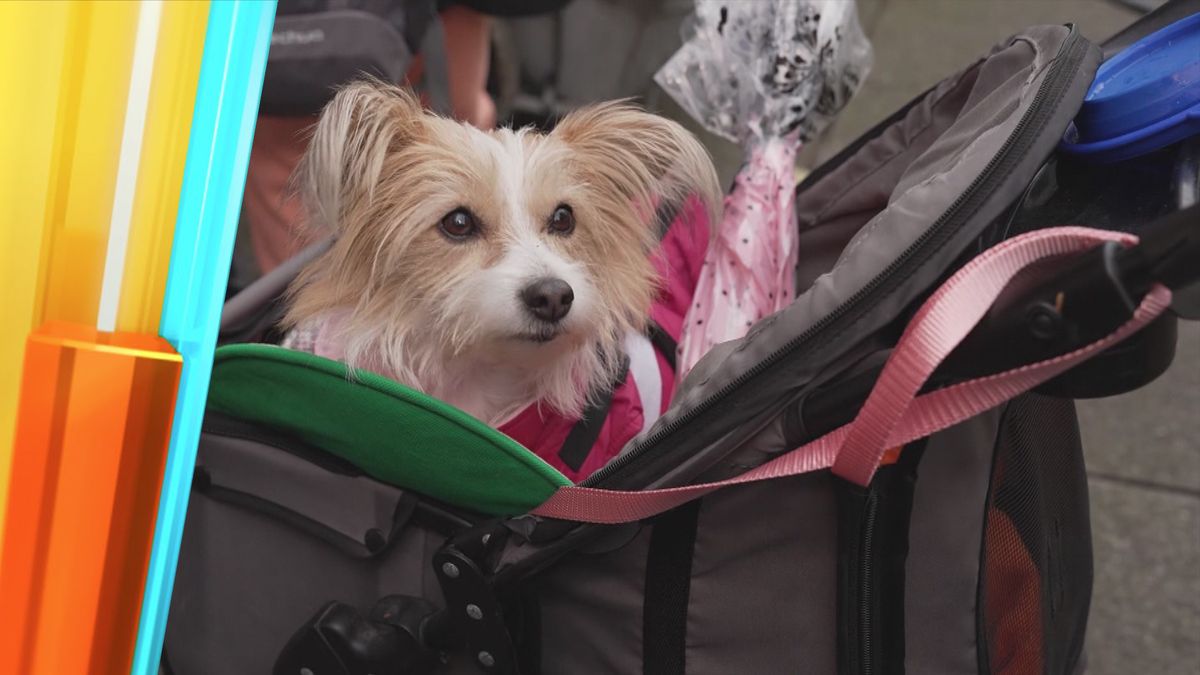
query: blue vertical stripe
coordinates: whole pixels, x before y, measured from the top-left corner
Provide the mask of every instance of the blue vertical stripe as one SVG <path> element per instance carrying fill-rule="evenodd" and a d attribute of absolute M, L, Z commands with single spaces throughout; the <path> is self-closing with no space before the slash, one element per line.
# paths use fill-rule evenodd
<path fill-rule="evenodd" d="M 276 6 L 275 0 L 214 0 L 211 4 L 170 262 L 160 332 L 183 357 L 183 366 L 139 625 L 132 675 L 154 675 L 158 669 L 219 324 L 238 220 Z"/>

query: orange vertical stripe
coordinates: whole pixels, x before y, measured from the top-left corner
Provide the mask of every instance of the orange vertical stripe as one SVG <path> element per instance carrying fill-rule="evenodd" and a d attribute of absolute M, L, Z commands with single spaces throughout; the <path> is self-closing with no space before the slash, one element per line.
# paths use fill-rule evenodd
<path fill-rule="evenodd" d="M 44 563 L 51 520 L 62 435 L 65 424 L 68 392 L 74 357 L 74 351 L 64 351 L 43 342 L 31 339 L 28 343 L 22 380 L 20 412 L 14 442 L 19 451 L 13 456 L 5 532 L 0 553 L 0 621 L 0 673 L 26 673 L 33 643 L 29 637 L 36 619 L 36 604 L 44 578 Z"/>
<path fill-rule="evenodd" d="M 138 617 L 179 375 L 182 361 L 159 336 L 100 333 L 89 327 L 48 323 L 28 341 L 0 580 L 6 611 L 0 613 L 0 672 L 58 675 L 127 672 L 131 664 Z"/>
<path fill-rule="evenodd" d="M 40 604 L 33 673 L 86 673 L 95 631 L 95 623 L 88 619 L 97 615 L 105 549 L 109 539 L 125 419 L 120 410 L 132 393 L 132 361 L 99 352 L 80 350 L 77 354 L 70 395 L 46 566 L 46 582 Z"/>
<path fill-rule="evenodd" d="M 112 519 L 112 525 L 98 612 L 97 632 L 89 673 L 126 673 L 131 669 L 144 587 L 155 528 L 157 508 L 180 373 L 179 368 L 162 361 L 142 360 L 136 362 L 127 423 L 121 451 L 121 464 Z"/>

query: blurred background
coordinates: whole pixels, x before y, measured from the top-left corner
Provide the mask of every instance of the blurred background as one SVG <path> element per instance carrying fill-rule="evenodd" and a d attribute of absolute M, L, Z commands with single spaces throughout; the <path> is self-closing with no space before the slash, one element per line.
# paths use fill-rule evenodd
<path fill-rule="evenodd" d="M 1099 675 L 1134 673 L 1200 674 L 1200 418 L 1200 323 L 1182 321 L 1176 365 L 1157 382 L 1126 396 L 1079 403 L 1081 429 L 1088 458 L 1096 570 L 1088 646 L 1089 672 Z M 741 149 L 704 131 L 654 84 L 653 75 L 681 44 L 681 27 L 691 11 L 691 0 L 545 0 L 504 2 L 466 1 L 442 4 L 446 63 L 415 63 L 410 79 L 443 73 L 449 78 L 449 93 L 425 87 L 435 107 L 439 102 L 458 118 L 485 127 L 495 124 L 551 126 L 556 117 L 583 103 L 634 96 L 653 111 L 677 119 L 696 133 L 710 149 L 726 186 L 742 162 Z M 1160 3 L 1155 0 L 858 0 L 859 19 L 874 48 L 874 63 L 868 79 L 836 121 L 799 154 L 798 179 L 929 86 L 967 65 L 1002 39 L 1030 24 L 1075 22 L 1087 38 L 1099 43 Z M 296 251 L 302 242 L 284 233 L 296 210 L 279 195 L 289 169 L 303 147 L 291 142 L 311 120 L 276 123 L 263 117 L 255 142 L 231 287 L 231 293 Z"/>

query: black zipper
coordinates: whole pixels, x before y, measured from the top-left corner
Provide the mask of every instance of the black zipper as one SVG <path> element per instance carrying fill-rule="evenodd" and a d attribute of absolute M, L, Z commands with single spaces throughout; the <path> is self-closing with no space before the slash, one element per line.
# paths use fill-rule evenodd
<path fill-rule="evenodd" d="M 875 531 L 879 507 L 879 496 L 872 489 L 867 498 L 863 517 L 860 543 L 859 588 L 859 597 L 857 623 L 859 642 L 859 664 L 858 675 L 873 675 L 877 646 L 874 639 L 877 631 L 875 607 L 876 599 Z"/>
<path fill-rule="evenodd" d="M 686 411 L 584 481 L 584 486 L 601 486 L 633 465 L 652 448 L 682 429 L 739 389 L 771 368 L 794 352 L 827 333 L 835 335 L 844 327 L 853 324 L 872 311 L 879 301 L 895 288 L 895 281 L 909 276 L 945 245 L 953 233 L 970 220 L 991 194 L 997 182 L 1005 178 L 1012 165 L 1023 159 L 1033 141 L 1052 115 L 1074 79 L 1087 46 L 1073 25 L 1051 72 L 1042 82 L 1031 104 L 1001 148 L 981 172 L 940 217 L 890 264 L 837 308 L 716 392 Z"/>
<path fill-rule="evenodd" d="M 925 451 L 925 441 L 906 446 L 895 464 L 882 467 L 866 489 L 841 480 L 835 480 L 838 515 L 838 668 L 839 675 L 902 675 L 905 671 L 905 593 L 910 524 L 920 462 Z"/>
<path fill-rule="evenodd" d="M 902 581 L 896 578 L 904 570 L 903 555 L 897 560 L 895 547 L 900 546 L 906 551 L 908 509 L 900 508 L 894 512 L 883 511 L 893 493 L 903 501 L 910 494 L 895 466 L 883 467 L 869 487 L 862 488 L 841 480 L 836 482 L 838 515 L 837 650 L 837 675 L 884 675 L 897 669 L 887 667 L 891 655 L 886 643 L 888 638 L 903 631 L 902 626 L 889 625 L 881 610 L 882 594 L 893 592 L 891 600 L 903 603 Z M 904 538 L 889 539 L 889 535 L 900 535 Z"/>

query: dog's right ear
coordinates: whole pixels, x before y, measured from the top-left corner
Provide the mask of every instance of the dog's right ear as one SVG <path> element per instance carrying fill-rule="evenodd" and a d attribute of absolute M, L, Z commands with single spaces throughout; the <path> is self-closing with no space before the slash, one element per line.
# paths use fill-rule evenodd
<path fill-rule="evenodd" d="M 327 232 L 339 233 L 348 213 L 370 202 L 388 154 L 413 138 L 419 131 L 423 113 L 420 103 L 410 91 L 374 80 L 353 82 L 339 89 L 332 101 L 323 109 L 307 150 L 297 170 L 294 186 L 302 195 L 309 221 L 308 225 Z"/>

